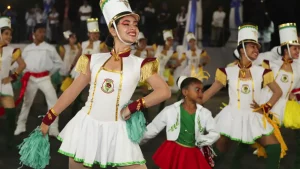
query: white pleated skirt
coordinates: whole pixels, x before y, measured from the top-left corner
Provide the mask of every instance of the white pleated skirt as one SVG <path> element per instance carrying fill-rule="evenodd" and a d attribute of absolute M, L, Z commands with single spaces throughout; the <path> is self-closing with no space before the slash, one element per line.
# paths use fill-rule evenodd
<path fill-rule="evenodd" d="M 58 151 L 59 153 L 63 154 L 72 158 L 77 162 L 81 162 L 84 166 L 91 167 L 95 164 L 100 165 L 101 168 L 106 168 L 107 165 L 115 167 L 122 166 L 128 166 L 138 164 L 144 164 L 146 163 L 139 145 L 134 143 L 128 138 L 125 121 L 115 121 L 105 122 L 99 121 L 95 119 L 91 116 L 86 113 L 84 109 L 83 109 L 77 113 L 77 114 L 66 126 L 59 135 L 58 138 L 62 142 L 61 146 Z"/>

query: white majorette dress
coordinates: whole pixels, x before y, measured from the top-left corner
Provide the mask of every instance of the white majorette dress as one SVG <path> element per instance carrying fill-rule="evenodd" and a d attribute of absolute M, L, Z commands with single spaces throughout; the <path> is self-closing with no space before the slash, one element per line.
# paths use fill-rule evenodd
<path fill-rule="evenodd" d="M 286 104 L 289 98 L 289 96 L 292 90 L 296 88 L 300 81 L 300 64 L 295 61 L 294 63 L 292 59 L 288 60 L 284 60 L 283 58 L 271 61 L 265 60 L 263 61 L 262 66 L 268 69 L 271 69 L 274 73 L 276 82 L 280 87 L 283 93 L 281 97 L 276 103 L 270 111 L 276 115 L 277 115 L 280 121 L 280 124 L 282 124 L 284 118 L 284 114 L 286 106 Z M 296 24 L 292 23 L 289 23 L 285 24 L 279 25 L 279 32 L 280 36 L 281 46 L 288 45 L 295 45 L 299 46 L 298 38 L 297 33 Z M 268 87 L 267 87 L 263 89 L 262 96 L 262 101 L 267 101 L 265 100 L 270 99 L 273 93 L 272 92 Z M 288 72 L 280 68 L 285 64 L 291 64 L 292 70 L 294 72 Z"/>
<path fill-rule="evenodd" d="M 230 67 L 217 69 L 216 74 L 216 80 L 220 82 L 225 86 L 228 84 L 229 104 L 223 108 L 221 112 L 215 117 L 217 126 L 217 131 L 219 131 L 221 135 L 228 137 L 232 140 L 241 142 L 247 144 L 251 144 L 255 143 L 255 140 L 265 135 L 269 135 L 273 133 L 273 129 L 272 125 L 268 123 L 264 127 L 263 115 L 258 113 L 254 112 L 250 105 L 254 100 L 258 103 L 260 103 L 261 93 L 262 89 L 262 85 L 265 86 L 274 81 L 273 75 L 273 71 L 254 65 L 249 67 L 252 77 L 251 79 L 243 79 L 239 78 L 240 67 L 239 65 L 235 65 Z"/>
<path fill-rule="evenodd" d="M 122 71 L 116 71 L 108 70 L 103 67 L 111 56 L 111 53 L 93 54 L 90 60 L 91 80 L 88 99 L 85 105 L 77 114 L 66 126 L 59 135 L 58 139 L 63 142 L 58 152 L 73 158 L 78 162 L 83 162 L 83 165 L 90 167 L 94 164 L 97 164 L 101 167 L 106 167 L 107 165 L 116 166 L 125 166 L 137 164 L 144 164 L 145 160 L 138 144 L 133 143 L 128 137 L 126 127 L 126 123 L 121 117 L 120 112 L 122 108 L 131 98 L 139 81 L 144 81 L 154 73 L 156 73 L 158 68 L 158 61 L 152 58 L 142 59 L 132 55 L 128 52 L 122 54 Z"/>
<path fill-rule="evenodd" d="M 101 44 L 102 44 L 100 40 L 97 40 L 92 42 L 89 40 L 82 42 L 81 46 L 82 48 L 82 54 L 86 55 L 90 55 L 100 53 L 101 49 Z M 90 18 L 87 20 L 87 24 L 88 32 L 91 33 L 98 33 L 100 32 L 98 22 L 98 18 Z M 72 69 L 71 73 L 71 77 L 74 78 L 78 77 L 79 75 L 79 73 L 74 70 L 76 69 Z"/>
<path fill-rule="evenodd" d="M 9 77 L 11 66 L 21 55 L 21 50 L 18 48 L 14 48 L 10 46 L 4 45 L 6 46 L 0 46 L 1 49 L 2 47 L 2 53 L 0 53 L 0 84 L 0 96 L 14 96 L 13 88 L 11 83 L 6 84 L 2 84 L 1 82 L 3 78 Z"/>
<path fill-rule="evenodd" d="M 157 45 L 159 46 L 153 45 L 153 47 L 155 51 L 155 56 L 153 57 L 157 58 L 160 64 L 159 75 L 166 81 L 170 80 L 165 75 L 165 68 L 170 60 L 170 59 L 179 57 L 178 56 L 178 53 L 175 51 L 174 51 L 172 46 L 167 49 L 162 45 Z M 172 30 L 164 30 L 163 34 L 165 42 L 168 38 L 173 38 L 173 35 Z"/>

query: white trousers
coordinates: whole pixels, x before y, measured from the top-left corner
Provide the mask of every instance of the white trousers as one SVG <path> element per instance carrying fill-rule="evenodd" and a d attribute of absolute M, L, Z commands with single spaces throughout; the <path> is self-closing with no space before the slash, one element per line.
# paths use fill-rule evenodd
<path fill-rule="evenodd" d="M 24 96 L 24 98 L 22 107 L 18 120 L 17 124 L 20 125 L 26 125 L 27 120 L 30 109 L 33 103 L 35 97 L 38 90 L 39 89 L 44 93 L 46 100 L 48 108 L 48 110 L 52 108 L 55 104 L 57 100 L 57 97 L 56 92 L 51 82 L 50 76 L 40 78 L 30 77 Z M 51 127 L 58 127 L 58 116 L 55 121 L 52 123 Z"/>

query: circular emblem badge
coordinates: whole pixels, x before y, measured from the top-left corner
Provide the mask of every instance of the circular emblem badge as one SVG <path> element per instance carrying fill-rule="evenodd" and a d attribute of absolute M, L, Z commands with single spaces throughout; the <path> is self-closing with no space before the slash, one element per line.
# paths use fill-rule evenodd
<path fill-rule="evenodd" d="M 241 92 L 245 94 L 249 94 L 250 92 L 250 90 L 249 85 L 245 84 L 241 86 L 243 87 L 242 88 Z"/>
<path fill-rule="evenodd" d="M 101 90 L 105 93 L 112 93 L 114 90 L 114 83 L 112 82 L 115 82 L 111 79 L 105 79 L 102 85 Z"/>
<path fill-rule="evenodd" d="M 281 81 L 284 83 L 288 83 L 289 81 L 288 75 L 284 74 L 281 76 Z"/>

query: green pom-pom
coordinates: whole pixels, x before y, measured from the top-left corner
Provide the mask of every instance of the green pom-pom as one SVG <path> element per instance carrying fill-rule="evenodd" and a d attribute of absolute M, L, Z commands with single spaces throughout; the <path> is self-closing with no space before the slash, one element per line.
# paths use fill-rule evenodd
<path fill-rule="evenodd" d="M 144 135 L 145 131 L 147 130 L 146 127 L 146 120 L 143 113 L 144 112 L 138 111 L 131 115 L 131 117 L 126 122 L 126 126 L 129 139 L 133 142 L 137 144 L 139 144 Z M 124 106 L 125 107 L 130 103 L 133 101 L 130 101 L 129 103 Z"/>
<path fill-rule="evenodd" d="M 53 84 L 53 85 L 57 86 L 57 85 L 61 84 L 62 80 L 62 78 L 59 72 L 58 71 L 56 72 L 51 76 L 51 80 Z"/>
<path fill-rule="evenodd" d="M 21 79 L 23 75 L 21 75 L 23 74 L 19 75 L 16 81 L 12 83 L 12 85 L 13 89 L 17 90 L 21 88 L 22 84 Z"/>
<path fill-rule="evenodd" d="M 20 163 L 29 167 L 36 169 L 43 169 L 49 164 L 50 156 L 50 145 L 48 135 L 44 136 L 43 135 L 38 126 L 30 135 L 28 138 L 24 139 L 22 143 L 18 146 L 19 150 L 19 154 L 21 155 L 20 159 Z"/>

